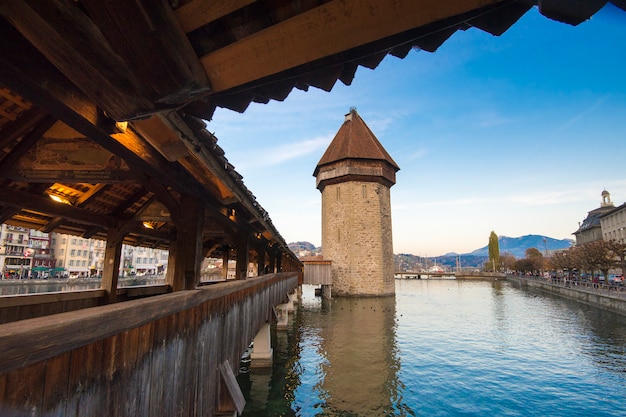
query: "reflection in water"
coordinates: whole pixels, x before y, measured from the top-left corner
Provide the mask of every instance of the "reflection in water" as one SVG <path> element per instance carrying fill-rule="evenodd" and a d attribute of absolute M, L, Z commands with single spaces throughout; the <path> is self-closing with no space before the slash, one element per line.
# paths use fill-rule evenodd
<path fill-rule="evenodd" d="M 243 416 L 284 416 L 299 415 L 350 416 L 400 416 L 415 415 L 403 401 L 400 390 L 404 387 L 398 377 L 400 366 L 395 339 L 395 297 L 365 298 L 338 298 L 331 300 L 305 298 L 294 317 L 293 325 L 286 331 L 278 331 L 274 341 L 274 366 L 269 379 L 267 372 L 254 369 L 249 374 L 244 367 L 238 379 L 247 401 Z"/>
<path fill-rule="evenodd" d="M 397 280 L 396 297 L 363 299 L 339 298 L 324 302 L 306 294 L 288 332 L 283 334 L 274 346 L 280 346 L 269 382 L 256 378 L 256 369 L 247 375 L 253 388 L 247 394 L 246 416 L 455 416 L 459 415 L 564 416 L 590 415 L 599 416 L 626 415 L 626 317 L 546 294 L 519 289 L 505 281 Z"/>
<path fill-rule="evenodd" d="M 375 298 L 336 298 L 332 300 L 329 322 L 323 325 L 320 335 L 322 339 L 318 351 L 327 360 L 320 366 L 324 376 L 318 384 L 319 391 L 325 393 L 321 409 L 328 415 L 380 416 L 389 415 L 396 415 L 403 406 L 400 402 L 397 390 L 399 386 L 397 374 L 400 367 L 395 342 L 395 297 L 379 297 Z"/>

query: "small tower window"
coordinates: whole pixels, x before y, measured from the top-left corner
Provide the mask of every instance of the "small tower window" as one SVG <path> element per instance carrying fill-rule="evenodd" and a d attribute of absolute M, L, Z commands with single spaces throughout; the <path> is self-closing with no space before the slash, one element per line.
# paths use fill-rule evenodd
<path fill-rule="evenodd" d="M 340 189 L 339 185 L 336 189 L 336 198 L 339 202 L 340 198 Z"/>
<path fill-rule="evenodd" d="M 362 185 L 362 195 L 363 199 L 366 199 L 367 197 L 367 187 L 366 185 Z"/>

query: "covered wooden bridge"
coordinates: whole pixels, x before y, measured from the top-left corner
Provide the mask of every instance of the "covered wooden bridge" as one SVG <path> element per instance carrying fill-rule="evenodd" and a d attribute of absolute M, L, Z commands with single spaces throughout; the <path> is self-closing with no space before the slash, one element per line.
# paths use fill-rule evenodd
<path fill-rule="evenodd" d="M 387 0 L 127 0 L 0 0 L 0 222 L 47 232 L 57 232 L 107 241 L 101 289 L 91 293 L 17 297 L 0 301 L 0 383 L 0 415 L 100 415 L 119 416 L 152 415 L 212 415 L 241 411 L 242 399 L 234 381 L 236 362 L 259 329 L 272 319 L 272 311 L 299 283 L 301 265 L 218 145 L 216 136 L 204 128 L 218 106 L 242 112 L 251 104 L 283 99 L 295 88 L 306 90 L 311 86 L 329 91 L 338 80 L 350 85 L 358 66 L 374 68 L 389 54 L 402 58 L 413 48 L 433 52 L 455 32 L 475 27 L 498 36 L 537 3 L 523 0 Z M 124 292 L 117 286 L 121 244 L 167 249 L 170 255 L 165 286 Z M 604 1 L 540 0 L 539 10 L 549 17 L 575 25 L 585 20 L 608 2 Z M 199 286 L 199 263 L 207 256 L 236 260 L 237 280 L 206 287 Z M 248 277 L 248 264 L 256 264 L 256 278 Z M 624 8 L 624 0 L 613 0 L 614 5 Z"/>

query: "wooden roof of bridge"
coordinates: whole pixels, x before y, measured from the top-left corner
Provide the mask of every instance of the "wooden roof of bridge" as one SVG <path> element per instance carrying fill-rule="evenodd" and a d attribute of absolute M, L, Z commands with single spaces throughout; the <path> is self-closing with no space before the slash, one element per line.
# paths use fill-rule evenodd
<path fill-rule="evenodd" d="M 350 84 L 358 67 L 375 68 L 387 54 L 402 58 L 413 48 L 433 52 L 455 32 L 473 27 L 498 35 L 504 32 L 536 3 L 529 0 L 464 0 L 460 1 L 418 0 L 134 0 L 116 1 L 86 0 L 25 0 L 0 2 L 0 201 L 0 221 L 25 227 L 105 239 L 108 227 L 126 223 L 128 244 L 166 248 L 177 232 L 173 221 L 184 193 L 197 196 L 206 201 L 204 245 L 216 253 L 235 236 L 243 230 L 291 254 L 263 208 L 259 205 L 202 121 L 211 119 L 217 106 L 242 112 L 253 102 L 285 99 L 294 88 L 305 90 L 312 86 L 330 91 L 337 81 Z M 578 25 L 602 7 L 607 1 L 542 0 L 539 10 L 547 17 Z M 613 0 L 614 4 L 625 9 L 626 0 Z M 52 201 L 49 196 L 57 196 L 65 204 Z"/>

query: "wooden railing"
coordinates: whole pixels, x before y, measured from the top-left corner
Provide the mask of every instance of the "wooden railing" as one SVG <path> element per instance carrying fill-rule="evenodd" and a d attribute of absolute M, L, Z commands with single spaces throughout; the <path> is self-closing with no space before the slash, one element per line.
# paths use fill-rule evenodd
<path fill-rule="evenodd" d="M 290 292 L 298 285 L 298 273 L 280 273 L 139 299 L 0 325 L 0 416 L 46 415 L 70 415 L 97 416 L 216 415 L 220 407 L 225 375 L 230 367 L 236 375 L 241 356 L 263 324 L 272 320 L 272 308 L 286 301 Z"/>

